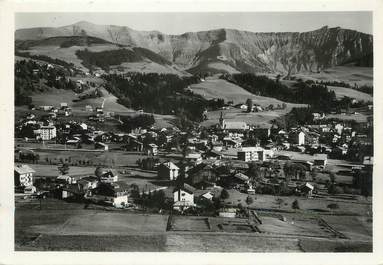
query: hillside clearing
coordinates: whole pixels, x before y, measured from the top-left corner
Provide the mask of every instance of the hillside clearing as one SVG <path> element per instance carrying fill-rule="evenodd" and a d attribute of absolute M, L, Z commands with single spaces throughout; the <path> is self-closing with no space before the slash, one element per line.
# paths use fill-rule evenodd
<path fill-rule="evenodd" d="M 335 92 L 337 99 L 340 99 L 346 96 L 357 100 L 364 101 L 373 101 L 373 97 L 370 95 L 366 93 L 350 88 L 333 86 L 328 86 L 328 89 Z"/>
<path fill-rule="evenodd" d="M 297 78 L 301 78 L 305 80 L 309 79 L 313 80 L 324 81 L 342 81 L 348 83 L 353 86 L 355 83 L 359 86 L 366 85 L 373 86 L 373 67 L 366 67 L 344 66 L 337 66 L 325 70 L 319 73 L 314 73 L 306 74 L 302 73 L 296 75 Z"/>
<path fill-rule="evenodd" d="M 208 78 L 206 81 L 196 84 L 190 86 L 193 92 L 202 96 L 207 99 L 223 98 L 226 102 L 228 101 L 232 101 L 236 104 L 241 103 L 245 103 L 248 98 L 253 99 L 255 104 L 265 107 L 271 104 L 282 104 L 283 102 L 274 98 L 259 96 L 257 96 L 247 91 L 241 87 L 226 81 L 226 80 L 214 78 Z"/>

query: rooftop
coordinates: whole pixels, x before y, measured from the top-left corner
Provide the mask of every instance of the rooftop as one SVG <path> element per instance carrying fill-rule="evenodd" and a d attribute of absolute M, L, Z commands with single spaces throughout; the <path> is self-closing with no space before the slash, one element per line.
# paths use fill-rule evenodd
<path fill-rule="evenodd" d="M 14 166 L 14 170 L 19 174 L 35 173 L 35 170 L 30 167 L 30 166 L 22 164 L 19 164 Z"/>

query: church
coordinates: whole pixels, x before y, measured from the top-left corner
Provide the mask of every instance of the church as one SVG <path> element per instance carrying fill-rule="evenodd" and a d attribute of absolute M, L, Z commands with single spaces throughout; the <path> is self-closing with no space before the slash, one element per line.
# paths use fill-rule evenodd
<path fill-rule="evenodd" d="M 223 113 L 221 112 L 219 120 L 219 125 L 220 129 L 224 130 L 233 131 L 241 131 L 249 129 L 249 127 L 247 124 L 247 123 L 239 121 L 226 121 L 223 116 Z"/>

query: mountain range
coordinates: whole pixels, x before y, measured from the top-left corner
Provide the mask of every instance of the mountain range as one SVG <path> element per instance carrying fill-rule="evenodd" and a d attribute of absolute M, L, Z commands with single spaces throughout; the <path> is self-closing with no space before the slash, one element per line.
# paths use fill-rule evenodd
<path fill-rule="evenodd" d="M 103 58 L 118 57 L 118 60 L 112 60 L 111 65 L 116 64 L 130 70 L 139 64 L 161 66 L 155 69 L 165 69 L 173 71 L 195 73 L 208 72 L 252 72 L 292 74 L 303 72 L 318 72 L 334 66 L 349 64 L 372 67 L 373 59 L 373 36 L 356 31 L 337 27 L 331 28 L 326 26 L 316 30 L 302 33 L 298 32 L 260 33 L 230 29 L 219 29 L 196 32 L 189 32 L 179 35 L 171 35 L 162 33 L 158 31 L 138 31 L 125 26 L 105 25 L 98 25 L 83 21 L 70 25 L 56 28 L 50 27 L 19 29 L 15 31 L 16 50 L 57 57 L 71 62 L 79 63 L 87 67 L 95 66 L 104 67 L 97 64 Z M 77 51 L 86 49 L 88 53 L 80 57 Z"/>

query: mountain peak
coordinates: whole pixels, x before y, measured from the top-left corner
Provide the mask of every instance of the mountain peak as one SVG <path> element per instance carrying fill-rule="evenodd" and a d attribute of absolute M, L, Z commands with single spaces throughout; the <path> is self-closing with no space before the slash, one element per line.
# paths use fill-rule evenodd
<path fill-rule="evenodd" d="M 92 23 L 84 20 L 82 21 L 80 21 L 73 24 L 73 25 L 80 26 L 89 26 L 92 25 L 90 26 L 96 25 Z"/>

